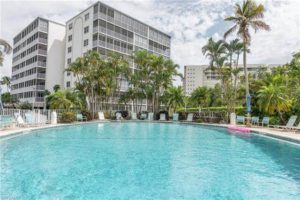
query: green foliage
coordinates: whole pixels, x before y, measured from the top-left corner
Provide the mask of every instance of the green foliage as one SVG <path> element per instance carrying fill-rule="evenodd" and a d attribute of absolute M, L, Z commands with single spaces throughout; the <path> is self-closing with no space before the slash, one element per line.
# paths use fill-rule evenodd
<path fill-rule="evenodd" d="M 58 91 L 51 94 L 47 97 L 47 102 L 51 110 L 52 109 L 83 109 L 85 106 L 84 95 L 82 95 L 82 93 L 78 91 L 68 90 L 58 90 Z"/>
<path fill-rule="evenodd" d="M 10 92 L 6 92 L 2 94 L 1 97 L 3 103 L 15 103 L 17 100 L 13 98 L 13 97 Z"/>
<path fill-rule="evenodd" d="M 162 97 L 164 103 L 175 112 L 177 108 L 184 105 L 184 97 L 182 87 L 178 86 L 180 87 L 171 87 L 167 89 Z"/>
<path fill-rule="evenodd" d="M 60 122 L 65 123 L 71 123 L 75 121 L 76 121 L 76 114 L 73 112 L 64 112 L 61 114 L 60 121 Z"/>
<path fill-rule="evenodd" d="M 25 102 L 21 102 L 17 104 L 17 108 L 20 109 L 26 109 L 24 110 L 32 109 L 32 105 L 28 102 L 27 101 Z"/>

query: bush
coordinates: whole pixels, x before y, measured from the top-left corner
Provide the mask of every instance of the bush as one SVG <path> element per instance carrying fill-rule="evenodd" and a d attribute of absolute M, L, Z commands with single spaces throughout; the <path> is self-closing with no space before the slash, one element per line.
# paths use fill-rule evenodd
<path fill-rule="evenodd" d="M 81 112 L 84 117 L 86 117 L 86 118 L 88 121 L 93 120 L 95 116 L 93 118 L 93 114 L 89 111 L 87 110 L 82 110 Z"/>
<path fill-rule="evenodd" d="M 61 116 L 60 122 L 61 121 L 63 123 L 71 123 L 75 121 L 76 121 L 76 116 L 74 112 L 63 112 Z"/>
<path fill-rule="evenodd" d="M 27 102 L 20 102 L 17 106 L 18 109 L 23 109 L 27 110 L 32 109 L 32 104 L 30 104 L 30 103 L 26 101 Z"/>

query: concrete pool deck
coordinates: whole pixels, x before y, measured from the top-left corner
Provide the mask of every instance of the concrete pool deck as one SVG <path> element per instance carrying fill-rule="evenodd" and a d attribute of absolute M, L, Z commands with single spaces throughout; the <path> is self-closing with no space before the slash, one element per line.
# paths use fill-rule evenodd
<path fill-rule="evenodd" d="M 255 133 L 262 135 L 271 137 L 279 139 L 286 140 L 290 142 L 294 142 L 300 144 L 300 131 L 296 132 L 293 130 L 287 130 L 271 128 L 253 127 L 251 127 L 250 130 Z M 19 127 L 9 128 L 4 130 L 0 130 L 0 139 L 12 136 L 21 134 L 23 132 L 28 133 L 29 131 L 47 128 L 60 127 L 64 126 L 77 125 L 91 123 L 98 123 L 117 122 L 115 121 L 91 121 L 89 122 L 78 122 L 70 124 L 57 124 L 55 125 L 47 124 L 35 127 Z M 185 122 L 178 122 L 183 124 L 202 125 L 209 126 L 224 127 L 226 128 L 230 125 L 226 124 L 213 124 L 205 123 Z M 146 122 L 148 121 L 140 120 L 135 120 L 133 121 L 130 120 L 122 122 Z M 172 123 L 172 121 L 153 121 L 151 122 L 162 123 Z"/>

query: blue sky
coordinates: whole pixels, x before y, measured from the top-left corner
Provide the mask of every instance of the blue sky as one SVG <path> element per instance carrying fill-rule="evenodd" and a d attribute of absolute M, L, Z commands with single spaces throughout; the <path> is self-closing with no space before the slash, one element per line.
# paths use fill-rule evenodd
<path fill-rule="evenodd" d="M 221 39 L 225 30 L 229 28 L 232 24 L 223 21 L 224 17 L 232 14 L 232 9 L 237 0 L 165 0 L 103 0 L 103 2 L 127 14 L 159 29 L 171 35 L 172 39 L 171 57 L 181 67 L 180 71 L 183 72 L 183 66 L 190 64 L 206 64 L 208 62 L 202 54 L 201 49 L 210 36 L 216 39 Z M 288 62 L 291 58 L 292 53 L 300 50 L 300 1 L 294 0 L 283 0 L 279 1 L 266 0 L 262 1 L 256 1 L 264 4 L 266 8 L 265 20 L 271 27 L 271 32 L 260 32 L 253 34 L 251 46 L 251 53 L 248 57 L 248 63 L 282 64 Z M 13 36 L 17 34 L 20 30 L 34 19 L 39 16 L 63 23 L 96 1 L 67 0 L 63 1 L 47 1 L 43 0 L 37 1 L 16 1 L 11 0 L 0 2 L 0 15 L 1 19 L 0 28 L 0 37 L 5 39 L 12 43 Z M 4 65 L 0 71 L 2 75 L 11 75 L 11 56 L 6 56 Z"/>

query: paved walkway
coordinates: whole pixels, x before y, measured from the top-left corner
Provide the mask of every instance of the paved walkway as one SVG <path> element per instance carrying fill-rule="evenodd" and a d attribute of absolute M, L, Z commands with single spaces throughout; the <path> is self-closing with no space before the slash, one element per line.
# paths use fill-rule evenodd
<path fill-rule="evenodd" d="M 300 143 L 300 131 L 296 132 L 294 131 L 290 131 L 279 129 L 270 128 L 254 127 L 249 128 L 256 133 L 281 139 L 287 140 L 293 142 Z M 69 124 L 63 124 L 51 125 L 47 124 L 42 126 L 36 127 L 28 127 L 22 128 L 18 127 L 12 128 L 5 130 L 0 130 L 0 138 L 8 136 L 10 136 L 23 132 L 45 128 L 63 126 L 71 125 Z M 227 127 L 230 125 L 226 124 L 210 124 L 202 123 L 202 125 L 210 125 L 223 127 Z M 89 122 L 83 122 L 73 123 L 76 124 L 95 123 L 100 121 L 93 121 Z M 189 122 L 185 122 L 183 123 L 194 124 L 198 124 L 200 123 Z M 157 121 L 155 121 L 159 123 L 161 122 Z M 144 121 L 139 121 L 142 122 L 146 122 Z"/>

